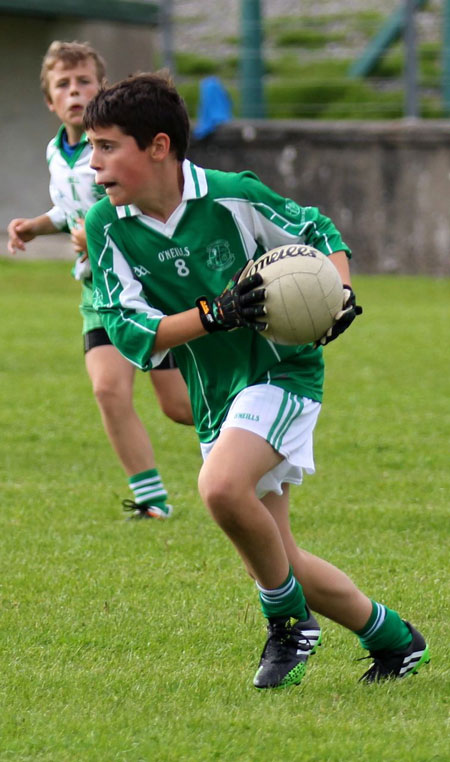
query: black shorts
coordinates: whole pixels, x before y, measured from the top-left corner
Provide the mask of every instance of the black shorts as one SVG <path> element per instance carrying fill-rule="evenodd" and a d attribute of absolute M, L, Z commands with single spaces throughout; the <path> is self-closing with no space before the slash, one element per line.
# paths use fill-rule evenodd
<path fill-rule="evenodd" d="M 90 349 L 100 346 L 112 344 L 105 329 L 103 328 L 96 328 L 86 332 L 83 336 L 84 348 L 85 355 Z"/>
<path fill-rule="evenodd" d="M 112 344 L 106 331 L 104 328 L 94 328 L 83 335 L 84 351 L 85 354 L 92 349 L 99 346 L 110 345 Z M 172 352 L 169 351 L 159 365 L 151 370 L 166 370 L 175 369 L 178 367 Z"/>

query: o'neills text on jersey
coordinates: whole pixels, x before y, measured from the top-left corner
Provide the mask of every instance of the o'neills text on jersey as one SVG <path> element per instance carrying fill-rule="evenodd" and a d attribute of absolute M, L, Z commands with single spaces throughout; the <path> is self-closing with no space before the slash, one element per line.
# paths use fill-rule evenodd
<path fill-rule="evenodd" d="M 162 251 L 158 252 L 158 259 L 162 262 L 182 257 L 190 257 L 190 249 L 186 246 L 182 248 L 180 247 L 175 247 Z"/>

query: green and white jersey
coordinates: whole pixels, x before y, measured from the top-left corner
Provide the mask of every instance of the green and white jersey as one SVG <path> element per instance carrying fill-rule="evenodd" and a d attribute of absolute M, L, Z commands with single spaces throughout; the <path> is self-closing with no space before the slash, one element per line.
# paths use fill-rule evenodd
<path fill-rule="evenodd" d="M 250 172 L 232 173 L 202 169 L 185 160 L 183 164 L 184 189 L 181 203 L 165 223 L 144 215 L 136 206 L 113 207 L 107 197 L 92 207 L 85 219 L 94 284 L 94 307 L 99 311 L 110 339 L 129 360 L 143 370 L 148 370 L 162 359 L 163 354 L 153 354 L 153 348 L 159 322 L 164 315 L 172 315 L 192 308 L 197 297 L 202 296 L 212 299 L 225 288 L 236 271 L 248 261 L 279 245 L 302 242 L 312 245 L 328 255 L 335 251 L 348 250 L 332 222 L 315 208 L 304 207 L 275 193 Z M 224 417 L 233 399 L 243 388 L 255 384 L 269 383 L 321 402 L 323 382 L 322 350 L 312 346 L 286 347 L 269 342 L 250 329 L 242 328 L 235 331 L 211 334 L 172 349 L 188 387 L 197 431 L 201 442 L 209 442 L 217 436 Z"/>
<path fill-rule="evenodd" d="M 75 227 L 77 218 L 85 218 L 87 211 L 91 206 L 105 195 L 104 188 L 95 183 L 95 173 L 89 165 L 91 154 L 91 148 L 84 134 L 74 155 L 69 157 L 63 150 L 62 137 L 65 126 L 61 126 L 57 134 L 48 144 L 46 154 L 50 175 L 50 195 L 54 206 L 47 213 L 55 227 L 60 230 L 66 229 L 70 230 Z"/>

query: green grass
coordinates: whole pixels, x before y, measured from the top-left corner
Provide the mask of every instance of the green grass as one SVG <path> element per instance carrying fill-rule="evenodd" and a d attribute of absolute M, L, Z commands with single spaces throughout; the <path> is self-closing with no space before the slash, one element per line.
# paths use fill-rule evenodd
<path fill-rule="evenodd" d="M 291 47 L 298 49 L 302 51 L 307 50 L 317 50 L 331 43 L 344 41 L 347 37 L 342 33 L 330 32 L 326 33 L 319 29 L 310 28 L 292 29 L 288 28 L 277 36 L 275 43 L 276 47 L 283 49 Z"/>
<path fill-rule="evenodd" d="M 357 31 L 370 37 L 374 35 L 383 20 L 383 15 L 375 11 L 363 11 L 358 13 L 342 10 L 341 12 L 309 15 L 298 15 L 292 14 L 265 19 L 264 24 L 265 34 L 269 39 L 276 38 L 279 34 L 283 35 L 287 29 L 303 30 L 305 29 L 318 31 L 323 30 L 334 32 L 336 29 L 345 31 L 347 35 L 353 31 Z"/>
<path fill-rule="evenodd" d="M 417 56 L 418 71 L 421 78 L 425 78 L 429 80 L 428 84 L 435 87 L 439 84 L 442 66 L 442 56 L 441 47 L 435 43 L 424 43 L 418 47 Z M 381 58 L 375 66 L 371 76 L 387 80 L 392 79 L 399 79 L 404 76 L 405 60 L 404 44 L 398 43 L 391 47 L 387 53 Z"/>
<path fill-rule="evenodd" d="M 183 76 L 188 76 L 201 77 L 216 74 L 221 70 L 221 64 L 209 57 L 196 54 L 197 53 L 180 53 L 182 52 L 176 54 L 176 71 Z"/>
<path fill-rule="evenodd" d="M 352 79 L 347 76 L 350 65 L 349 59 L 326 59 L 315 61 L 304 60 L 292 52 L 287 52 L 275 58 L 267 59 L 264 63 L 266 74 L 264 91 L 267 117 L 271 119 L 323 119 L 327 120 L 346 119 L 398 119 L 404 115 L 405 96 L 402 87 L 403 53 L 395 47 L 378 65 L 373 77 Z M 177 84 L 186 102 L 190 116 L 194 121 L 197 114 L 199 95 L 198 77 L 214 73 L 221 78 L 233 102 L 233 114 L 239 117 L 241 108 L 238 84 L 239 58 L 231 56 L 218 62 L 191 54 L 178 57 L 181 63 L 178 72 L 179 80 Z M 428 89 L 431 94 L 421 93 L 419 105 L 420 116 L 424 118 L 442 118 L 443 108 L 437 87 L 440 80 L 438 49 L 429 45 L 419 59 L 419 83 L 422 90 Z M 194 71 L 199 72 L 194 81 L 193 76 Z"/>
<path fill-rule="evenodd" d="M 365 312 L 348 333 L 328 348 L 325 404 L 316 434 L 317 473 L 293 492 L 293 526 L 302 545 L 343 567 L 367 593 L 388 603 L 414 622 L 428 636 L 433 660 L 420 674 L 397 684 L 367 687 L 356 684 L 365 664 L 355 661 L 363 653 L 352 635 L 324 619 L 324 647 L 312 660 L 302 687 L 279 692 L 257 692 L 250 684 L 265 637 L 254 588 L 229 543 L 207 515 L 197 495 L 196 476 L 201 462 L 193 431 L 168 422 L 157 409 L 147 378 L 139 373 L 136 385 L 136 404 L 152 435 L 160 468 L 175 507 L 174 519 L 166 523 L 123 523 L 119 499 L 128 496 L 125 480 L 102 431 L 81 356 L 78 286 L 70 280 L 68 263 L 0 261 L 3 306 L 0 356 L 1 426 L 0 603 L 0 762 L 282 762 L 400 762 L 445 761 L 449 755 L 444 726 L 448 713 L 448 650 L 445 620 L 448 519 L 448 368 L 446 363 L 449 281 L 402 277 L 356 277 L 355 287 Z"/>
<path fill-rule="evenodd" d="M 268 118 L 361 119 L 363 112 L 366 119 L 378 118 L 389 119 L 402 117 L 404 96 L 400 91 L 376 93 L 371 86 L 361 79 L 353 80 L 337 76 L 327 79 L 321 75 L 310 79 L 284 80 L 280 77 L 269 82 L 266 89 Z"/>

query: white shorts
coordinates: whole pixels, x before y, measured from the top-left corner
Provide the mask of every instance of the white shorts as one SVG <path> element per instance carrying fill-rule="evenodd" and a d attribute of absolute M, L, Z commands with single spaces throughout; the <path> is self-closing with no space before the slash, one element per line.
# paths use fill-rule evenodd
<path fill-rule="evenodd" d="M 310 475 L 315 472 L 313 453 L 313 431 L 322 405 L 305 397 L 300 397 L 279 387 L 267 384 L 248 387 L 240 392 L 234 400 L 222 425 L 221 430 L 236 427 L 250 431 L 264 438 L 284 459 L 262 477 L 256 486 L 256 494 L 261 497 L 268 492 L 274 492 L 281 496 L 283 483 L 302 484 L 303 470 Z M 209 443 L 201 443 L 202 456 L 205 461 L 217 440 Z"/>

